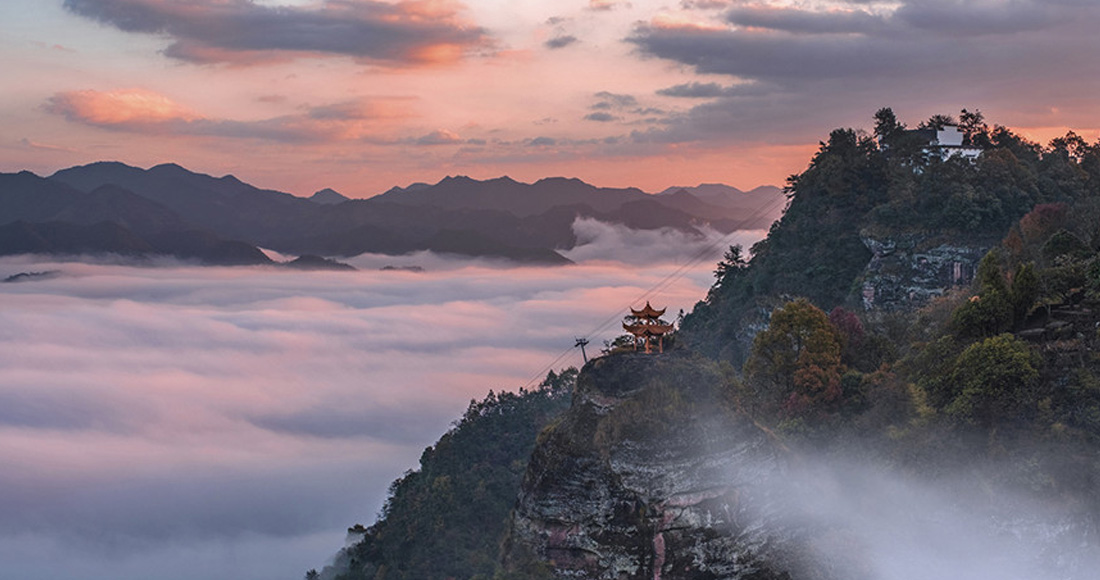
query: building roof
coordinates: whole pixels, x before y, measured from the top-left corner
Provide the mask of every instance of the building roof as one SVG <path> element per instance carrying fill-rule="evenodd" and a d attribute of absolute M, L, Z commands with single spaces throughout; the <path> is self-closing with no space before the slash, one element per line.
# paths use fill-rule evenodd
<path fill-rule="evenodd" d="M 651 336 L 660 336 L 670 332 L 674 329 L 672 325 L 658 324 L 646 324 L 642 323 L 630 324 L 622 323 L 624 330 L 638 337 Z"/>
<path fill-rule="evenodd" d="M 654 319 L 658 318 L 664 314 L 667 308 L 659 310 L 653 308 L 647 300 L 645 307 L 640 310 L 630 309 L 633 317 L 645 319 Z"/>

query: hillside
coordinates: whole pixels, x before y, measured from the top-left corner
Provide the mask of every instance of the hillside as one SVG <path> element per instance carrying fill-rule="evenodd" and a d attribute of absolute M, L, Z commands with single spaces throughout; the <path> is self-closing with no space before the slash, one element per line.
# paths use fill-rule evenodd
<path fill-rule="evenodd" d="M 367 527 L 357 524 L 348 530 L 351 545 L 337 554 L 335 562 L 318 573 L 311 571 L 306 577 L 342 580 L 372 579 L 382 577 L 398 579 L 460 578 L 489 577 L 498 569 L 495 554 L 506 532 L 509 513 L 538 433 L 568 406 L 577 371 L 569 368 L 559 374 L 552 371 L 534 391 L 491 393 L 481 401 L 471 401 L 465 415 L 434 446 L 427 448 L 421 456 L 419 469 L 411 471 L 391 485 L 390 496 L 377 522 Z"/>
<path fill-rule="evenodd" d="M 614 351 L 589 362 L 580 372 L 568 411 L 543 429 L 516 494 L 499 498 L 515 505 L 502 544 L 489 543 L 477 556 L 489 563 L 476 578 L 723 579 L 835 580 L 933 577 L 1090 578 L 1100 561 L 1100 357 L 1100 142 L 1091 145 L 1071 134 L 1042 147 L 964 111 L 968 144 L 981 152 L 973 159 L 945 154 L 901 125 L 883 109 L 873 138 L 849 129 L 835 130 L 804 172 L 789 180 L 789 210 L 750 255 L 732 247 L 717 269 L 715 285 L 684 321 L 671 352 L 654 356 Z M 421 578 L 474 578 L 467 574 L 426 572 Z M 390 504 L 381 523 L 406 516 Z M 429 546 L 440 537 L 432 532 L 412 542 Z M 390 577 L 383 568 L 371 568 L 366 578 Z M 406 569 L 423 558 L 404 551 Z M 944 121 L 936 116 L 919 126 L 922 130 Z"/>
<path fill-rule="evenodd" d="M 680 349 L 713 356 L 709 362 L 675 351 L 658 364 L 614 354 L 585 365 L 572 408 L 534 454 L 513 518 L 513 542 L 502 553 L 506 570 L 516 571 L 535 562 L 550 563 L 554 578 L 881 578 L 875 568 L 897 565 L 889 547 L 877 544 L 885 532 L 911 543 L 911 551 L 929 550 L 903 577 L 982 576 L 997 568 L 1001 577 L 1085 578 L 1100 560 L 1098 482 L 1100 473 L 1100 254 L 1100 146 L 1068 136 L 1042 148 L 964 111 L 970 144 L 982 151 L 975 161 L 904 141 L 910 133 L 883 109 L 874 139 L 851 130 L 835 130 L 805 171 L 788 182 L 789 210 L 748 258 L 731 248 L 708 296 L 685 320 L 676 340 Z M 730 442 L 692 440 L 738 429 L 708 424 L 747 420 L 770 436 L 789 461 L 777 463 L 741 449 L 763 436 L 745 434 Z M 1002 568 L 983 561 L 968 575 L 963 562 L 910 536 L 923 528 L 978 551 L 970 559 L 1010 553 L 1013 565 Z M 960 535 L 953 515 L 926 524 L 907 504 L 990 522 Z M 889 285 L 907 289 L 899 298 L 883 291 Z M 896 530 L 882 518 L 911 522 Z M 933 276 L 944 265 L 954 276 Z"/>
<path fill-rule="evenodd" d="M 835 129 L 801 174 L 791 177 L 785 190 L 791 202 L 780 221 L 774 223 L 767 239 L 720 264 L 718 282 L 685 320 L 684 329 L 699 349 L 740 366 L 747 356 L 754 330 L 766 322 L 766 314 L 784 297 L 803 296 L 827 312 L 835 307 L 906 310 L 919 307 L 951 287 L 969 283 L 982 256 L 1008 233 L 1010 227 L 1038 204 L 1092 199 L 1100 192 L 1100 167 L 1095 149 L 1074 136 L 1054 141 L 1048 149 L 1027 141 L 1003 127 L 988 127 L 980 116 L 969 114 L 968 140 L 980 145 L 984 153 L 973 162 L 961 157 L 943 157 L 919 142 L 911 142 L 912 133 L 898 123 L 889 109 L 880 110 L 874 135 L 849 129 Z"/>

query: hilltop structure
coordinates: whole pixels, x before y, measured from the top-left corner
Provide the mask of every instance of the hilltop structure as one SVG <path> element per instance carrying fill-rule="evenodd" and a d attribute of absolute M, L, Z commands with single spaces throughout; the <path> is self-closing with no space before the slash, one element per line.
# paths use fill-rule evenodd
<path fill-rule="evenodd" d="M 980 147 L 967 146 L 964 142 L 964 134 L 957 125 L 945 125 L 940 128 L 928 128 L 911 130 L 910 133 L 916 134 L 926 140 L 928 144 L 925 150 L 931 153 L 937 153 L 943 161 L 956 156 L 971 160 L 977 159 L 983 151 Z"/>
<path fill-rule="evenodd" d="M 663 336 L 673 330 L 673 326 L 660 321 L 660 317 L 664 314 L 667 309 L 655 310 L 647 300 L 645 307 L 640 310 L 631 309 L 631 317 L 636 321 L 632 324 L 622 323 L 623 328 L 635 337 L 634 350 L 638 349 L 639 343 L 643 344 L 646 354 L 651 353 L 653 344 L 656 338 L 658 352 L 663 353 Z"/>

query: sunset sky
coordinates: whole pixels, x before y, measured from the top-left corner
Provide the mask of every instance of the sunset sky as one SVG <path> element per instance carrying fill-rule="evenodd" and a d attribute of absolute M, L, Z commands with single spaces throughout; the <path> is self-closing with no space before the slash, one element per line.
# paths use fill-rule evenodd
<path fill-rule="evenodd" d="M 40 174 L 99 160 L 117 160 L 144 167 L 171 161 L 214 176 L 230 172 L 255 185 L 306 195 L 327 186 L 353 197 L 371 196 L 392 187 L 459 173 L 485 179 L 505 174 L 524 181 L 563 174 L 603 186 L 638 186 L 651 192 L 673 185 L 722 182 L 744 188 L 776 183 L 801 170 L 818 142 L 837 126 L 869 127 L 875 109 L 889 105 L 911 125 L 932 114 L 979 108 L 991 120 L 1043 141 L 1072 127 L 1092 142 L 1100 135 L 1100 4 L 1094 0 L 822 0 L 786 1 L 680 0 L 6 0 L 0 4 L 0 61 L 5 71 L 0 106 L 0 171 L 32 170 Z"/>

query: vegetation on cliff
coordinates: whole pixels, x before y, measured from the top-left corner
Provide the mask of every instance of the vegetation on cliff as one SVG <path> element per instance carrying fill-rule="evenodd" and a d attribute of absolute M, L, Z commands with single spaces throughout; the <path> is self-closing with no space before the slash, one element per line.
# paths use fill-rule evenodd
<path fill-rule="evenodd" d="M 453 578 L 488 578 L 497 572 L 499 546 L 506 530 L 506 524 L 538 432 L 567 407 L 578 370 L 572 368 L 556 373 L 552 371 L 536 389 L 529 391 L 490 393 L 483 401 L 472 401 L 462 418 L 435 445 L 424 450 L 418 470 L 410 471 L 391 485 L 389 497 L 376 523 L 367 527 L 358 524 L 348 530 L 353 544 L 339 553 L 334 564 L 318 573 L 312 571 L 307 577 L 345 580 L 386 579 L 427 580 Z"/>
<path fill-rule="evenodd" d="M 719 265 L 711 292 L 686 319 L 680 340 L 722 361 L 744 362 L 742 375 L 730 388 L 740 407 L 791 443 L 821 449 L 861 448 L 909 469 L 932 474 L 960 465 L 998 465 L 984 474 L 1003 484 L 1099 510 L 1094 488 L 1100 473 L 1100 267 L 1100 142 L 1089 145 L 1072 133 L 1042 148 L 998 127 L 989 130 L 979 116 L 964 112 L 967 143 L 984 149 L 976 160 L 930 154 L 927 145 L 917 146 L 880 110 L 876 139 L 847 130 L 835 131 L 806 172 L 789 180 L 790 208 L 748 260 L 734 247 Z M 830 241 L 874 229 L 882 237 L 918 230 L 944 240 L 994 235 L 999 241 L 977 266 L 972 284 L 953 289 L 918 311 L 863 311 L 852 286 L 862 254 Z M 750 346 L 736 345 L 736 333 L 756 324 Z M 860 217 L 847 223 L 829 211 L 844 206 Z M 815 268 L 831 270 L 827 279 L 815 274 Z"/>
<path fill-rule="evenodd" d="M 965 145 L 983 150 L 975 161 L 961 155 L 946 155 L 930 145 L 926 132 L 907 130 L 888 108 L 877 112 L 875 134 L 849 129 L 835 129 L 802 173 L 789 177 L 785 191 L 790 202 L 782 218 L 773 225 L 766 239 L 753 246 L 750 259 L 740 250 L 727 256 L 717 270 L 718 279 L 708 295 L 685 319 L 683 327 L 694 348 L 739 366 L 747 359 L 752 333 L 743 330 L 766 326 L 766 314 L 790 297 L 803 297 L 827 312 L 837 306 L 855 307 L 860 289 L 855 285 L 872 255 L 861 235 L 897 236 L 916 232 L 930 240 L 950 241 L 1000 240 L 1019 219 L 1040 204 L 1074 204 L 1100 196 L 1100 143 L 1089 144 L 1072 132 L 1044 147 L 1029 141 L 1002 126 L 989 127 L 980 114 L 963 111 L 960 121 L 938 115 L 919 125 L 921 129 L 941 127 L 946 122 L 959 122 Z"/>

